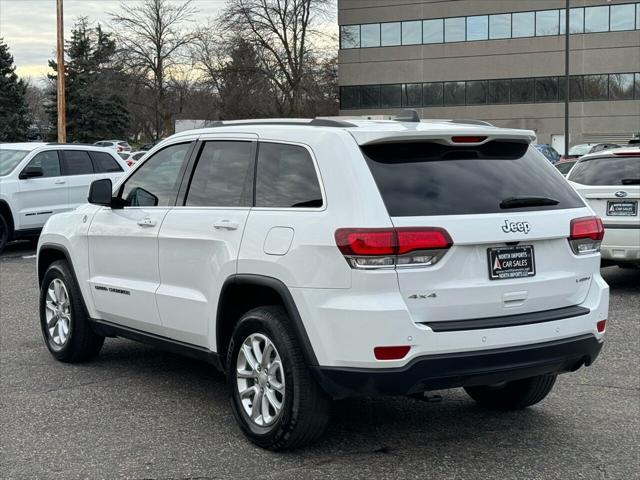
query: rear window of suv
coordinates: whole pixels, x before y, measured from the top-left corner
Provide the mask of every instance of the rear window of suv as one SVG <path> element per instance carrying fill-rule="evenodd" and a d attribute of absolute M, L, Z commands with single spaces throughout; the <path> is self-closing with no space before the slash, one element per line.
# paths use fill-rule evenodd
<path fill-rule="evenodd" d="M 579 184 L 595 186 L 640 184 L 640 157 L 604 157 L 598 158 L 587 159 L 577 163 L 567 179 Z"/>
<path fill-rule="evenodd" d="M 538 152 L 524 143 L 493 141 L 480 146 L 459 147 L 426 142 L 391 143 L 363 146 L 362 151 L 380 191 L 390 216 L 425 216 L 479 214 L 575 208 L 583 207 L 584 203 L 551 164 Z M 500 206 L 504 200 L 514 197 L 543 197 L 557 201 L 557 205 L 532 206 L 504 209 Z"/>

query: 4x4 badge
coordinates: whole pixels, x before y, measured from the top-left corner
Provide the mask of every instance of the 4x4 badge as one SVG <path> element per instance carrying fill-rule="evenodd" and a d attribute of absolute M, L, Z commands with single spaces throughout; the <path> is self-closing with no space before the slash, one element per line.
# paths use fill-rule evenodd
<path fill-rule="evenodd" d="M 503 233 L 513 233 L 520 232 L 526 234 L 528 234 L 530 230 L 530 226 L 528 222 L 511 222 L 505 219 L 505 223 L 502 227 Z"/>

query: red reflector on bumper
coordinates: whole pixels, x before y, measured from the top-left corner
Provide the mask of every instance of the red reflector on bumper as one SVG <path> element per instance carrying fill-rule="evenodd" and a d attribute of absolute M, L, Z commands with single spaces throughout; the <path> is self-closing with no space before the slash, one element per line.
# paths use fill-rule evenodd
<path fill-rule="evenodd" d="M 606 324 L 607 320 L 606 319 L 604 320 L 598 321 L 596 325 L 597 329 L 598 332 L 600 333 L 604 332 L 606 328 Z"/>
<path fill-rule="evenodd" d="M 385 347 L 374 347 L 374 353 L 376 360 L 396 360 L 404 358 L 409 351 L 411 346 L 387 346 Z"/>

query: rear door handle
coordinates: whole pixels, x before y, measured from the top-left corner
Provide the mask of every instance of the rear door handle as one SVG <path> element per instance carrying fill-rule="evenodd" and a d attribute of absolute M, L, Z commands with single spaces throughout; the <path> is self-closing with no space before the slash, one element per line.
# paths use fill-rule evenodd
<path fill-rule="evenodd" d="M 234 221 L 226 220 L 222 220 L 215 223 L 214 224 L 214 228 L 219 230 L 223 229 L 228 230 L 237 230 L 239 227 L 239 223 Z"/>
<path fill-rule="evenodd" d="M 54 181 L 54 184 L 59 185 L 64 184 L 67 182 L 63 179 L 59 179 Z"/>
<path fill-rule="evenodd" d="M 138 225 L 142 227 L 152 227 L 156 225 L 156 222 L 154 221 L 149 217 L 145 217 L 137 222 Z"/>

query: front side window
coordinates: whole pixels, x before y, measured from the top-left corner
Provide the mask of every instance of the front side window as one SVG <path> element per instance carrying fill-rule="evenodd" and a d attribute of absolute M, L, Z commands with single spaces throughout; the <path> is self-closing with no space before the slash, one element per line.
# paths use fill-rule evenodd
<path fill-rule="evenodd" d="M 57 151 L 45 151 L 37 154 L 29 163 L 26 167 L 38 167 L 42 169 L 43 173 L 43 177 L 56 177 L 61 175 L 61 171 L 58 153 Z"/>
<path fill-rule="evenodd" d="M 186 200 L 186 206 L 235 207 L 248 207 L 252 205 L 253 187 L 254 157 L 254 143 L 237 141 L 212 141 L 206 143 L 199 158 L 193 174 Z"/>
<path fill-rule="evenodd" d="M 107 153 L 103 152 L 95 152 L 93 151 L 89 153 L 93 162 L 94 169 L 96 173 L 108 173 L 119 172 L 123 171 L 121 167 L 118 163 L 112 156 Z"/>
<path fill-rule="evenodd" d="M 174 206 L 188 152 L 191 145 L 186 143 L 176 145 L 172 145 L 161 150 L 145 161 L 127 180 L 120 190 L 120 197 L 125 206 L 141 206 L 145 207 L 162 206 Z"/>
<path fill-rule="evenodd" d="M 63 153 L 63 157 L 64 175 L 78 175 L 93 174 L 94 172 L 93 165 L 89 156 L 88 152 L 79 150 L 65 150 Z"/>
<path fill-rule="evenodd" d="M 289 208 L 321 207 L 323 203 L 321 191 L 312 158 L 306 148 L 300 146 L 272 143 L 260 143 L 258 158 L 256 186 L 256 207 Z"/>

